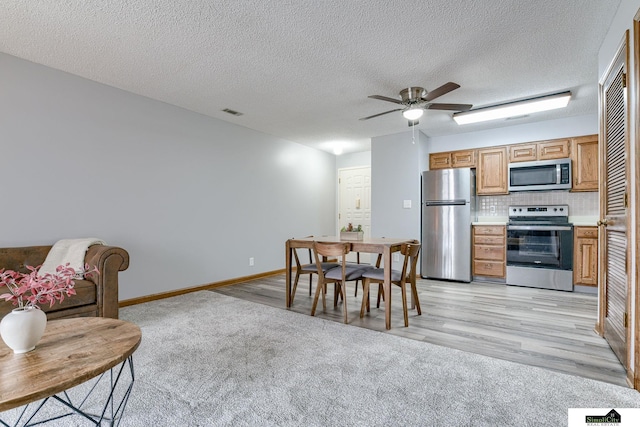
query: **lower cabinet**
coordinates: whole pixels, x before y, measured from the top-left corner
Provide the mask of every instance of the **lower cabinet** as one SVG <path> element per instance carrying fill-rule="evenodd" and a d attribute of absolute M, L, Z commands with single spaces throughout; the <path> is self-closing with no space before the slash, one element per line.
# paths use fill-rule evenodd
<path fill-rule="evenodd" d="M 473 225 L 473 248 L 472 252 L 473 256 L 472 271 L 472 276 L 479 276 L 504 279 L 506 276 L 506 226 L 494 225 Z"/>
<path fill-rule="evenodd" d="M 586 286 L 598 286 L 598 229 L 594 226 L 576 226 L 574 229 L 574 253 L 573 276 L 574 284 Z"/>

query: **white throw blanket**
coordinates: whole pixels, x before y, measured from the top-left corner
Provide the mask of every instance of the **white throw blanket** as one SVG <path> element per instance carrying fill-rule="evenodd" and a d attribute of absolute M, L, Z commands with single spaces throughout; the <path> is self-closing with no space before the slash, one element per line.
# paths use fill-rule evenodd
<path fill-rule="evenodd" d="M 84 261 L 86 253 L 89 247 L 96 244 L 106 245 L 105 241 L 95 238 L 83 238 L 79 239 L 66 239 L 60 240 L 53 245 L 38 273 L 39 275 L 43 275 L 47 273 L 55 273 L 58 266 L 68 264 L 77 272 L 81 272 L 76 278 L 84 278 L 83 274 L 85 262 Z"/>

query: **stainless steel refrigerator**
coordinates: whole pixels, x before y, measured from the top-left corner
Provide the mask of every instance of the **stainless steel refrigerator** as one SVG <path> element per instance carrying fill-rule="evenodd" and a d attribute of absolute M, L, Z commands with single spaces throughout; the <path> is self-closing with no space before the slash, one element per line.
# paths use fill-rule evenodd
<path fill-rule="evenodd" d="M 471 232 L 472 222 L 476 220 L 476 197 L 475 170 L 467 168 L 455 168 L 422 172 L 422 252 L 421 273 L 422 277 L 467 282 L 471 282 L 471 264 L 472 260 L 471 249 Z"/>

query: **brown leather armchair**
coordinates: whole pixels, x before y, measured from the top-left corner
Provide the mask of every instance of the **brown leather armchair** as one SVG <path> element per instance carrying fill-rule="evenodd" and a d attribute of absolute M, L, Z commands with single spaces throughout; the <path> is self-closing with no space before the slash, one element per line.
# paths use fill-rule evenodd
<path fill-rule="evenodd" d="M 57 303 L 50 307 L 46 304 L 41 307 L 49 320 L 61 318 L 82 317 L 99 317 L 118 318 L 119 301 L 118 296 L 118 273 L 127 269 L 129 264 L 129 255 L 127 251 L 118 247 L 102 245 L 94 245 L 89 247 L 84 260 L 91 267 L 96 266 L 100 274 L 88 277 L 83 280 L 75 280 L 76 295 L 66 297 L 62 303 Z M 25 265 L 37 267 L 43 264 L 52 246 L 31 246 L 33 247 L 0 248 L 0 269 L 4 269 L 27 272 Z M 0 299 L 0 319 L 15 307 L 11 303 Z M 8 291 L 3 285 L 0 289 L 0 294 Z"/>

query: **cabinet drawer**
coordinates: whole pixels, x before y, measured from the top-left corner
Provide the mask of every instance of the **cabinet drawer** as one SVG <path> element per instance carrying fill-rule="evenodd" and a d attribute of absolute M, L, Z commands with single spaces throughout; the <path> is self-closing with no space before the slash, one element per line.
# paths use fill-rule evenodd
<path fill-rule="evenodd" d="M 475 167 L 476 164 L 475 159 L 475 151 L 471 150 L 467 150 L 463 151 L 457 151 L 451 153 L 451 162 L 453 167 Z"/>
<path fill-rule="evenodd" d="M 451 154 L 447 152 L 448 153 L 431 153 L 429 156 L 429 170 L 448 168 L 452 167 L 451 166 Z"/>
<path fill-rule="evenodd" d="M 474 247 L 474 259 L 481 260 L 493 260 L 504 261 L 505 257 L 505 251 L 504 247 L 500 246 L 476 245 Z"/>
<path fill-rule="evenodd" d="M 537 148 L 536 144 L 517 144 L 509 147 L 509 154 L 510 162 L 512 163 L 516 162 L 533 161 L 537 160 Z"/>
<path fill-rule="evenodd" d="M 474 233 L 477 235 L 491 235 L 504 236 L 506 228 L 505 226 L 487 226 L 476 225 L 474 228 Z"/>
<path fill-rule="evenodd" d="M 505 246 L 505 236 L 485 235 L 474 235 L 474 244 L 496 245 Z"/>
<path fill-rule="evenodd" d="M 489 261 L 484 261 L 474 260 L 473 265 L 473 275 L 482 276 L 487 276 L 498 277 L 505 278 L 505 265 L 503 262 Z"/>
<path fill-rule="evenodd" d="M 598 236 L 598 231 L 596 227 L 576 227 L 575 229 L 576 237 L 579 238 L 597 238 Z"/>
<path fill-rule="evenodd" d="M 538 160 L 546 160 L 562 158 L 566 158 L 570 156 L 569 149 L 569 139 L 565 140 L 556 140 L 541 142 L 538 143 Z"/>

